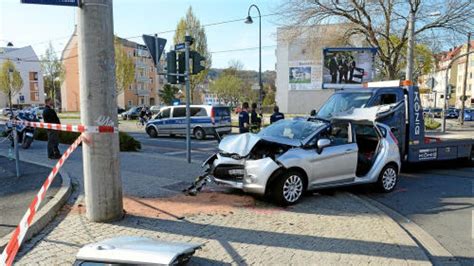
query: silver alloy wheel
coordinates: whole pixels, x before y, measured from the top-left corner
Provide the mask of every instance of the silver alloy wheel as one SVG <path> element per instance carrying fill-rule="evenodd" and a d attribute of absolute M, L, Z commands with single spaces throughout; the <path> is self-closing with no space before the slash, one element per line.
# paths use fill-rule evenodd
<path fill-rule="evenodd" d="M 391 190 L 395 186 L 397 179 L 397 174 L 395 169 L 391 167 L 389 167 L 385 169 L 385 170 L 382 177 L 382 181 L 384 189 L 387 191 Z"/>
<path fill-rule="evenodd" d="M 302 180 L 299 176 L 295 175 L 292 175 L 286 179 L 283 186 L 283 195 L 285 199 L 289 202 L 295 202 L 301 197 L 303 190 L 303 184 Z"/>

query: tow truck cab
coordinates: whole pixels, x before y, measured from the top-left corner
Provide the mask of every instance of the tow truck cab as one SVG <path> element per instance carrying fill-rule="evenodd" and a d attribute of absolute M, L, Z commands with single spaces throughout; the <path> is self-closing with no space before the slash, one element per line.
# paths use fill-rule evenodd
<path fill-rule="evenodd" d="M 393 134 L 398 141 L 400 156 L 404 162 L 416 162 L 438 160 L 446 160 L 464 158 L 471 159 L 474 155 L 474 139 L 442 139 L 442 137 L 431 137 L 425 136 L 424 120 L 418 87 L 410 84 L 406 80 L 402 82 L 398 81 L 376 82 L 367 83 L 363 87 L 355 89 L 342 89 L 335 92 L 317 112 L 317 117 L 328 119 L 334 114 L 356 108 L 370 107 L 382 105 L 391 105 L 391 110 L 378 118 L 378 121 L 389 126 Z"/>

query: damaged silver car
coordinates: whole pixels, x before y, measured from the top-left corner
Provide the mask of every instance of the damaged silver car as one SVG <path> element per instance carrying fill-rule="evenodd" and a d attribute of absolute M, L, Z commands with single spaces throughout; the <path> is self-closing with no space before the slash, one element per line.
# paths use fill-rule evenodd
<path fill-rule="evenodd" d="M 392 192 L 397 183 L 401 163 L 396 139 L 388 126 L 375 122 L 379 111 L 366 109 L 361 111 L 353 110 L 348 113 L 334 117 L 329 121 L 315 118 L 311 121 L 297 120 L 282 120 L 264 129 L 258 134 L 245 133 L 224 138 L 219 146 L 219 152 L 208 159 L 203 165 L 209 167 L 207 173 L 212 180 L 219 184 L 227 185 L 247 192 L 271 197 L 278 205 L 290 205 L 299 201 L 307 190 L 311 190 L 349 185 L 373 183 L 382 192 Z"/>

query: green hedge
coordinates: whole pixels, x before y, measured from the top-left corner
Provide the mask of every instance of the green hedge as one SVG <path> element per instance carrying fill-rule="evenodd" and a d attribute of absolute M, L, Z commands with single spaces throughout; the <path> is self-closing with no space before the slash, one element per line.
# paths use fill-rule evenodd
<path fill-rule="evenodd" d="M 141 148 L 141 143 L 128 134 L 124 132 L 119 132 L 120 151 L 139 151 Z M 80 133 L 74 132 L 68 132 L 61 131 L 59 134 L 59 142 L 63 144 L 71 144 L 79 137 Z M 46 129 L 38 128 L 36 131 L 35 140 L 47 141 L 47 133 Z"/>

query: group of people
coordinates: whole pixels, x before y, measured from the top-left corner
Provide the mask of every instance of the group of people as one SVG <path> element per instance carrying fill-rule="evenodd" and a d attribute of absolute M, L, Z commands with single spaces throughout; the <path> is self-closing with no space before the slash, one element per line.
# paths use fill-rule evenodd
<path fill-rule="evenodd" d="M 351 56 L 342 55 L 338 54 L 334 54 L 332 58 L 330 59 L 329 64 L 329 69 L 331 77 L 331 83 L 353 83 L 354 71 L 356 67 L 356 63 L 353 57 Z"/>
<path fill-rule="evenodd" d="M 146 106 L 143 106 L 140 111 L 139 114 L 139 122 L 143 125 L 145 125 L 148 120 L 152 118 L 152 113 L 150 109 Z"/>
<path fill-rule="evenodd" d="M 255 132 L 259 131 L 262 124 L 262 117 L 263 117 L 262 113 L 257 113 L 257 103 L 252 103 L 249 115 L 249 106 L 248 102 L 244 102 L 240 110 L 239 115 L 239 133 Z M 279 120 L 284 119 L 284 114 L 279 111 L 279 106 L 274 106 L 274 112 L 269 119 L 271 124 Z"/>

